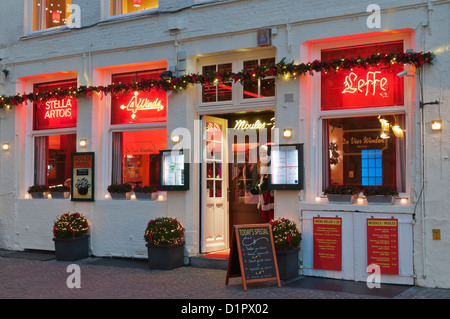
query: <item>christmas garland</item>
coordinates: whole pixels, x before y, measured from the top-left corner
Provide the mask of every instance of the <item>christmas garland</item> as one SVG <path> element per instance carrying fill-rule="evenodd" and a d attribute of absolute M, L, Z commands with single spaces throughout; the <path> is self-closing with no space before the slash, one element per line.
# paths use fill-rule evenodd
<path fill-rule="evenodd" d="M 243 70 L 237 73 L 228 72 L 209 74 L 189 74 L 167 80 L 150 79 L 131 83 L 116 83 L 106 86 L 80 86 L 76 88 L 56 89 L 50 91 L 39 93 L 18 94 L 13 96 L 0 95 L 0 108 L 4 108 L 8 109 L 14 106 L 27 102 L 31 102 L 42 103 L 51 99 L 59 99 L 85 97 L 89 98 L 94 93 L 98 94 L 102 96 L 110 94 L 127 94 L 134 91 L 140 91 L 147 92 L 154 88 L 166 91 L 177 91 L 185 88 L 193 84 L 209 85 L 217 83 L 235 82 L 246 83 L 272 76 L 280 76 L 288 78 L 320 72 L 326 73 L 331 72 L 337 72 L 340 70 L 351 70 L 357 67 L 364 68 L 390 65 L 393 64 L 410 64 L 420 68 L 425 64 L 431 64 L 435 57 L 433 53 L 414 52 L 410 53 L 389 54 L 383 53 L 374 54 L 365 58 L 360 57 L 356 58 L 344 58 L 327 61 L 323 61 L 315 60 L 311 62 L 296 64 L 292 62 L 287 64 L 284 57 L 279 63 L 263 66 L 259 66 L 250 70 Z"/>

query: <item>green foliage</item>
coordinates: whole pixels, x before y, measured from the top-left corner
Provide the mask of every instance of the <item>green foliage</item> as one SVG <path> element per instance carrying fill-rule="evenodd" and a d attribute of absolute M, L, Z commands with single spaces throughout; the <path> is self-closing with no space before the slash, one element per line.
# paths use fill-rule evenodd
<path fill-rule="evenodd" d="M 324 194 L 331 194 L 350 195 L 354 195 L 358 194 L 362 191 L 362 187 L 359 185 L 332 185 L 324 190 Z"/>
<path fill-rule="evenodd" d="M 53 230 L 53 234 L 55 238 L 71 238 L 80 237 L 87 233 L 90 228 L 90 225 L 87 219 L 82 214 L 76 213 L 70 214 L 72 213 L 68 213 L 61 215 L 56 221 L 55 219 Z"/>
<path fill-rule="evenodd" d="M 122 184 L 113 184 L 109 185 L 107 189 L 109 193 L 113 193 L 124 194 L 132 191 L 132 187 L 130 184 L 126 183 Z"/>
<path fill-rule="evenodd" d="M 276 250 L 289 250 L 294 249 L 299 246 L 302 238 L 301 234 L 298 229 L 296 225 L 293 221 L 283 218 L 278 219 L 270 221 L 272 228 L 272 232 L 274 241 L 274 245 Z"/>
<path fill-rule="evenodd" d="M 369 196 L 377 195 L 390 196 L 397 196 L 398 194 L 397 190 L 393 187 L 389 186 L 370 186 L 364 188 L 363 193 L 366 197 Z"/>
<path fill-rule="evenodd" d="M 29 193 L 41 192 L 45 192 L 49 190 L 49 187 L 45 185 L 32 185 L 34 186 L 30 186 L 27 191 Z"/>
<path fill-rule="evenodd" d="M 150 221 L 147 226 L 144 236 L 145 241 L 150 244 L 157 245 L 181 245 L 185 230 L 179 221 L 173 218 L 167 217 L 160 217 Z"/>
<path fill-rule="evenodd" d="M 152 193 L 157 191 L 155 187 L 153 186 L 135 186 L 133 190 L 136 194 L 136 192 L 141 193 Z"/>

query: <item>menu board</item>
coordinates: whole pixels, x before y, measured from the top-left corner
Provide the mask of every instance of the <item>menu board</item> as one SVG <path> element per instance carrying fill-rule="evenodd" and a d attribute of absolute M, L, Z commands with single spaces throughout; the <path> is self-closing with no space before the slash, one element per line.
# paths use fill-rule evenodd
<path fill-rule="evenodd" d="M 337 218 L 314 217 L 313 220 L 313 269 L 342 271 L 342 218 Z"/>
<path fill-rule="evenodd" d="M 247 282 L 256 282 L 276 280 L 279 288 L 281 286 L 279 276 L 277 263 L 273 241 L 272 230 L 270 224 L 252 224 L 248 225 L 235 225 L 233 230 L 232 239 L 232 243 L 228 265 L 226 281 L 227 286 L 230 277 L 242 277 L 244 290 L 247 290 Z"/>
<path fill-rule="evenodd" d="M 270 159 L 271 175 L 269 188 L 275 190 L 299 190 L 303 189 L 303 144 L 291 144 L 287 145 L 275 145 L 270 147 Z"/>
<path fill-rule="evenodd" d="M 373 264 L 377 264 L 380 268 L 381 274 L 399 274 L 398 245 L 398 219 L 367 219 L 367 261 L 368 265 Z"/>
<path fill-rule="evenodd" d="M 71 201 L 94 201 L 94 152 L 80 152 L 78 153 L 72 153 L 71 174 Z"/>
<path fill-rule="evenodd" d="M 159 189 L 167 191 L 170 190 L 189 190 L 189 166 L 186 162 L 188 156 L 185 150 L 161 150 L 160 153 L 160 185 Z"/>

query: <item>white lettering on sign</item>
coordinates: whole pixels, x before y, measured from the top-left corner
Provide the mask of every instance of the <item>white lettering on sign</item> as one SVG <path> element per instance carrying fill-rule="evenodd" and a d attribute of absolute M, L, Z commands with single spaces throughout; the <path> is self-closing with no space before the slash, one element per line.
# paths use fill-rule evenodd
<path fill-rule="evenodd" d="M 159 98 L 155 99 L 157 100 L 152 101 L 146 98 L 138 98 L 138 92 L 135 92 L 133 97 L 132 97 L 127 105 L 128 106 L 122 105 L 121 108 L 123 110 L 131 111 L 134 113 L 130 116 L 134 119 L 136 116 L 136 112 L 142 110 L 155 110 L 160 111 L 164 109 L 164 106 Z"/>
<path fill-rule="evenodd" d="M 71 117 L 72 115 L 72 101 L 71 97 L 66 99 L 60 100 L 50 100 L 46 102 L 46 112 L 44 117 L 45 119 L 58 118 L 62 118 Z"/>
<path fill-rule="evenodd" d="M 352 72 L 345 78 L 344 84 L 345 88 L 341 93 L 350 93 L 352 94 L 357 92 L 364 93 L 365 90 L 365 97 L 371 92 L 372 95 L 375 95 L 377 88 L 382 91 L 387 91 L 387 78 L 383 77 L 379 78 L 376 76 L 382 72 L 378 71 L 375 71 L 373 72 L 368 72 L 365 79 L 363 78 L 358 79 L 358 75 Z"/>
<path fill-rule="evenodd" d="M 249 121 L 243 120 L 236 120 L 235 126 L 234 129 L 235 130 L 260 129 L 264 129 L 268 126 L 272 126 L 272 130 L 275 126 L 275 124 L 274 122 L 275 118 L 272 118 L 270 123 L 264 122 L 259 121 L 261 120 L 256 120 L 256 122 L 252 123 L 247 122 Z"/>

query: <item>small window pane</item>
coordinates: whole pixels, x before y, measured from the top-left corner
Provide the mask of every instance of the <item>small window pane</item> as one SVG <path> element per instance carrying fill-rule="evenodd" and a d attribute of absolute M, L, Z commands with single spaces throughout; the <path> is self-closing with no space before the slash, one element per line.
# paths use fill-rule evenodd
<path fill-rule="evenodd" d="M 110 16 L 129 13 L 158 8 L 159 4 L 159 0 L 110 0 Z"/>

